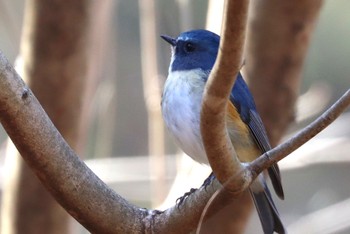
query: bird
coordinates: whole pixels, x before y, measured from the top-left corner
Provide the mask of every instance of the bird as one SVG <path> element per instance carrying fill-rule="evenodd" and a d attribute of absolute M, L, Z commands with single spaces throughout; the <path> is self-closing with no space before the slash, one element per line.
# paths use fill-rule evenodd
<path fill-rule="evenodd" d="M 161 109 L 166 128 L 177 144 L 186 154 L 199 163 L 209 165 L 203 144 L 200 129 L 200 117 L 202 97 L 207 80 L 217 57 L 221 37 L 210 31 L 202 29 L 197 29 L 183 32 L 176 38 L 166 35 L 161 35 L 162 39 L 171 45 L 171 58 L 167 76 L 162 93 Z M 232 143 L 239 159 L 242 163 L 251 161 L 271 149 L 267 134 L 262 121 L 259 115 L 252 95 L 240 72 L 239 72 L 230 94 L 227 110 L 226 126 Z M 262 225 L 263 232 L 267 234 L 276 232 L 282 234 L 286 232 L 263 175 L 259 176 L 250 186 L 249 189 Z M 283 200 L 284 196 L 279 169 L 277 163 L 268 168 L 268 173 L 277 196 Z"/>

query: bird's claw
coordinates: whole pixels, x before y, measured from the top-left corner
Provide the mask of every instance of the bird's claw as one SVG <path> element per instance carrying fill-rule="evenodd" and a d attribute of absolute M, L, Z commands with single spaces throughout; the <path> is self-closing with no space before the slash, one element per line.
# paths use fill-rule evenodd
<path fill-rule="evenodd" d="M 192 188 L 191 188 L 189 192 L 186 192 L 183 196 L 179 197 L 176 201 L 177 207 L 179 208 L 186 199 L 188 197 L 196 191 L 198 189 Z M 215 178 L 215 176 L 212 171 L 212 173 L 208 176 L 208 177 L 203 183 L 201 187 L 202 189 L 204 186 L 205 190 L 207 186 L 210 185 Z"/>
<path fill-rule="evenodd" d="M 192 188 L 191 188 L 189 192 L 187 192 L 182 196 L 176 200 L 177 207 L 179 208 L 187 197 L 188 197 L 198 189 Z"/>
<path fill-rule="evenodd" d="M 207 177 L 209 178 L 206 178 L 201 187 L 204 187 L 206 189 L 207 186 L 210 185 L 215 178 L 215 174 L 214 176 L 213 172 Z"/>

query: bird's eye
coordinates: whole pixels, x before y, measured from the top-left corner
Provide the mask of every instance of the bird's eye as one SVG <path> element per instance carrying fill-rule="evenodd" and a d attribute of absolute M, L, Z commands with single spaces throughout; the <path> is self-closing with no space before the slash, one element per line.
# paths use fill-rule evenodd
<path fill-rule="evenodd" d="M 185 48 L 184 46 L 186 52 L 189 53 L 194 51 L 195 49 L 195 48 L 194 44 L 193 44 L 189 42 L 185 44 Z"/>

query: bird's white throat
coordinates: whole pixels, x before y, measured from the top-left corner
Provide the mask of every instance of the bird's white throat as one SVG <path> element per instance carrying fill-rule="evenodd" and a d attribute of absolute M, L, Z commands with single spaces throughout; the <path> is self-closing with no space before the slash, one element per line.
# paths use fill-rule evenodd
<path fill-rule="evenodd" d="M 165 123 L 170 133 L 174 138 L 178 145 L 188 155 L 198 162 L 208 164 L 207 158 L 205 152 L 202 142 L 200 131 L 200 111 L 203 91 L 205 84 L 204 76 L 205 78 L 209 75 L 199 69 L 195 69 L 193 70 L 169 72 L 168 78 L 165 83 L 162 100 L 162 112 Z"/>

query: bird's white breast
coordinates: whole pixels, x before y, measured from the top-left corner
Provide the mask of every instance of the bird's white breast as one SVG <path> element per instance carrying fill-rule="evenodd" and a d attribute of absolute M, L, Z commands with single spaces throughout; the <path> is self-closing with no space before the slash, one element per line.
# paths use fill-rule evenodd
<path fill-rule="evenodd" d="M 203 77 L 208 75 L 198 69 L 193 69 L 195 70 L 169 72 L 169 75 L 166 81 L 164 88 L 162 100 L 162 112 L 165 123 L 170 133 L 183 151 L 195 160 L 201 163 L 208 163 L 201 138 L 200 129 L 200 111 L 203 91 L 205 84 Z"/>

